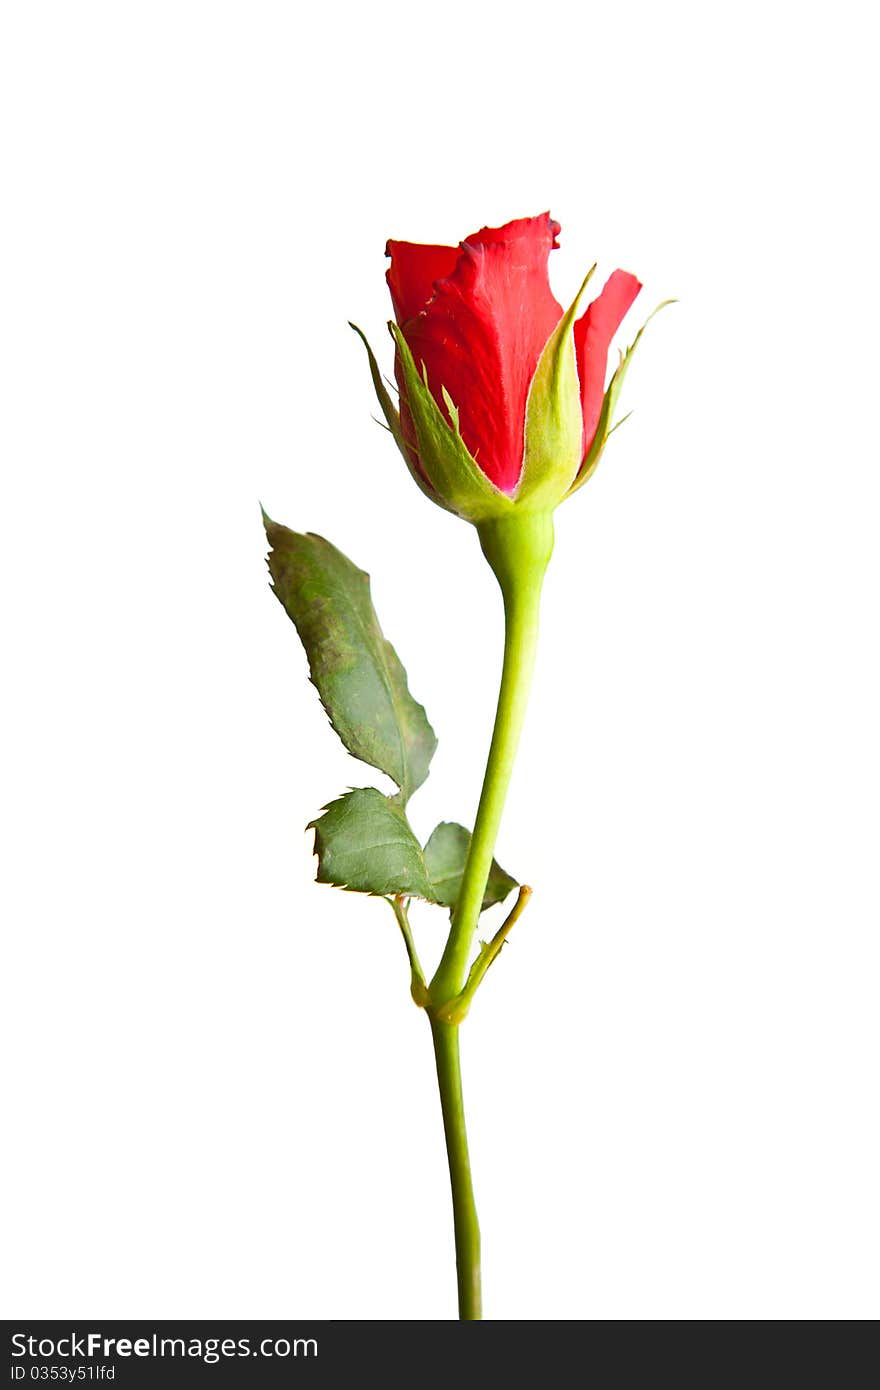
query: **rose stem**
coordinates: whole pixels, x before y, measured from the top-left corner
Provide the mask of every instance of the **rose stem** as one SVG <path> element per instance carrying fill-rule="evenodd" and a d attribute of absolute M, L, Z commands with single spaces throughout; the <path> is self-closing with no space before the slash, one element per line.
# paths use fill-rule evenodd
<path fill-rule="evenodd" d="M 458 1291 L 459 1320 L 478 1320 L 482 1318 L 480 1232 L 473 1190 L 462 1094 L 459 1043 L 459 1026 L 431 1018 L 431 1023 L 452 1193 Z"/>
<path fill-rule="evenodd" d="M 463 989 L 474 934 L 481 909 L 527 704 L 536 651 L 541 587 L 553 544 L 552 516 L 548 513 L 529 513 L 482 524 L 478 529 L 483 550 L 498 579 L 504 600 L 505 632 L 503 668 L 495 722 L 476 821 L 446 947 L 430 986 L 431 1022 L 452 1190 L 460 1320 L 481 1319 L 480 1236 L 472 1186 L 462 1094 L 458 1032 L 459 1022 L 445 1022 L 436 1014 Z"/>

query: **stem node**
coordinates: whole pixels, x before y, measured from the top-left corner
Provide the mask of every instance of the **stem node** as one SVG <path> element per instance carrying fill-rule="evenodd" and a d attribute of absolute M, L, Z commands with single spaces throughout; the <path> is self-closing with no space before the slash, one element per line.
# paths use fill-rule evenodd
<path fill-rule="evenodd" d="M 433 1015 L 440 1020 L 454 1024 L 460 1024 L 467 1015 L 476 992 L 491 965 L 500 953 L 512 928 L 525 909 L 532 895 L 532 888 L 521 884 L 515 905 L 489 943 L 481 942 L 479 954 L 471 967 L 463 989 L 453 998 L 433 1010 Z"/>

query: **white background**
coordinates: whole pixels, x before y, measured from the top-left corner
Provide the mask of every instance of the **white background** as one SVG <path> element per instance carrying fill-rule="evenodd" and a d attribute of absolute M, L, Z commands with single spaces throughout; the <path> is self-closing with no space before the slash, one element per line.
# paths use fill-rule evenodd
<path fill-rule="evenodd" d="M 5 1316 L 445 1318 L 454 1315 L 450 1212 L 427 1026 L 408 999 L 404 952 L 388 907 L 314 885 L 308 822 L 326 800 L 374 775 L 344 754 L 324 720 L 295 633 L 267 588 L 258 498 L 279 521 L 328 535 L 373 575 L 376 607 L 441 738 L 433 774 L 411 806 L 417 830 L 473 816 L 494 704 L 501 634 L 498 596 L 471 530 L 425 502 L 379 428 L 363 355 L 345 320 L 364 326 L 388 368 L 385 238 L 456 242 L 476 227 L 550 209 L 564 226 L 551 280 L 566 303 L 592 260 L 636 271 L 646 284 L 622 337 L 663 297 L 680 298 L 649 329 L 626 385 L 627 422 L 588 488 L 560 511 L 535 692 L 498 858 L 536 892 L 465 1028 L 465 1083 L 483 1233 L 487 1316 L 500 1319 L 861 1319 L 876 1316 L 877 1182 L 878 505 L 874 54 L 865 4 L 450 6 L 175 3 L 6 3 L 2 13 L 3 652 L 4 952 L 8 1130 L 3 1153 Z M 444 919 L 425 908 L 418 939 L 433 965 Z"/>

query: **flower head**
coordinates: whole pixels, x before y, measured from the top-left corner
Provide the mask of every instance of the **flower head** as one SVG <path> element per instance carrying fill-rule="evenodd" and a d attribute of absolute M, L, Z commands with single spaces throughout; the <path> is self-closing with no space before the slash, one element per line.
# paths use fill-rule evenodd
<path fill-rule="evenodd" d="M 396 412 L 370 352 L 371 370 L 386 420 L 418 484 L 438 503 L 476 523 L 508 514 L 512 508 L 551 509 L 592 472 L 611 427 L 610 417 L 625 360 L 606 391 L 607 358 L 611 341 L 642 285 L 632 274 L 615 270 L 600 294 L 578 318 L 579 306 L 589 275 L 568 312 L 553 296 L 548 277 L 548 254 L 556 247 L 560 225 L 545 214 L 478 231 L 456 247 L 389 241 L 387 279 L 397 322 L 390 325 L 396 344 L 395 372 L 400 395 L 400 410 Z"/>

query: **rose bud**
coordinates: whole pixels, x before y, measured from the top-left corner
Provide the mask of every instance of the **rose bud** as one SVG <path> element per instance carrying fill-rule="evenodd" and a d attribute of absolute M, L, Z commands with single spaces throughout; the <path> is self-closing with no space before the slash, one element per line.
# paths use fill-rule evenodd
<path fill-rule="evenodd" d="M 548 283 L 548 258 L 561 228 L 547 215 L 513 221 L 498 229 L 484 228 L 455 247 L 388 241 L 389 268 L 387 276 L 397 322 L 389 325 L 396 343 L 395 371 L 401 402 L 397 413 L 365 338 L 373 380 L 385 419 L 416 482 L 434 502 L 478 525 L 524 513 L 548 513 L 592 474 L 612 427 L 611 418 L 631 351 L 623 355 L 606 391 L 605 381 L 609 344 L 642 286 L 632 274 L 616 269 L 597 298 L 577 317 L 587 278 L 567 313 L 557 302 Z"/>

